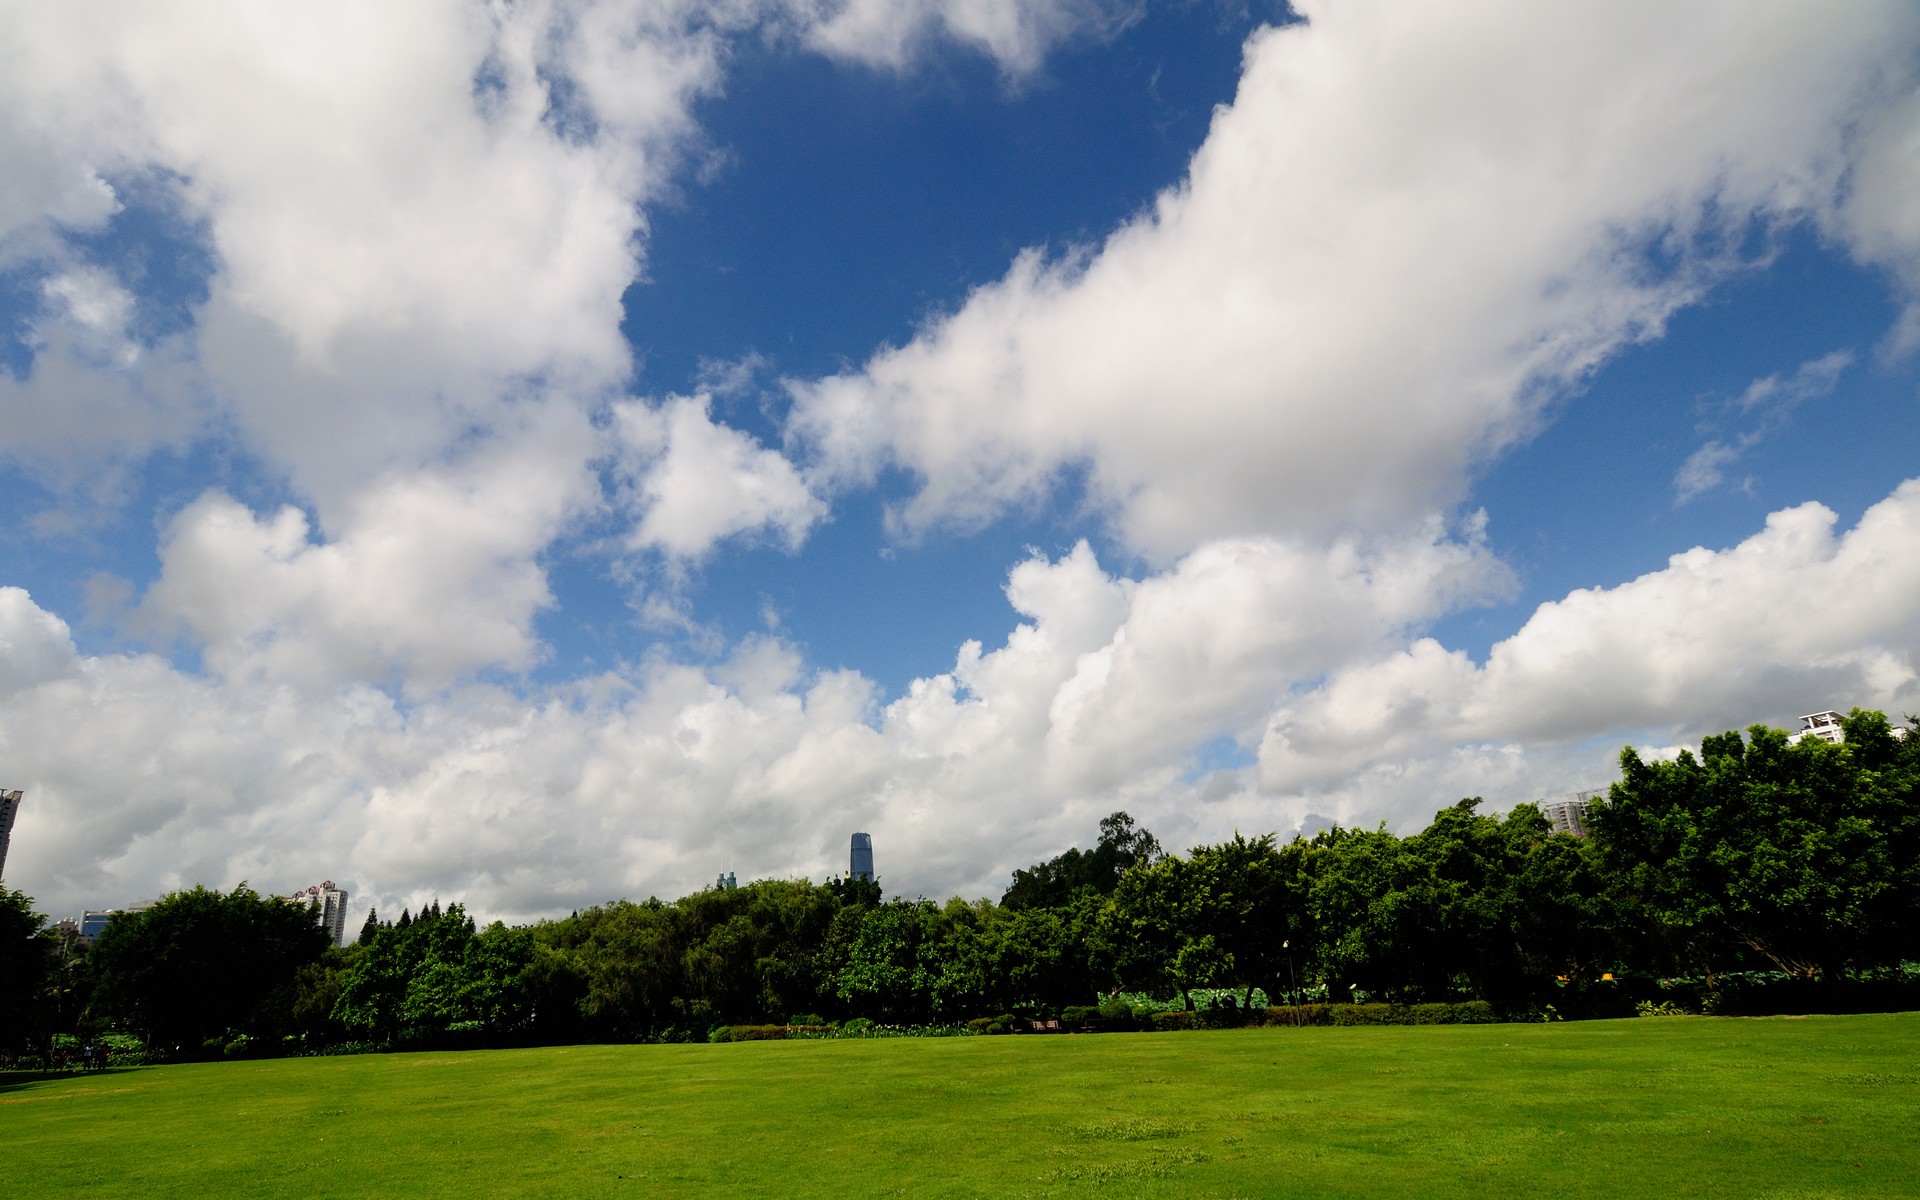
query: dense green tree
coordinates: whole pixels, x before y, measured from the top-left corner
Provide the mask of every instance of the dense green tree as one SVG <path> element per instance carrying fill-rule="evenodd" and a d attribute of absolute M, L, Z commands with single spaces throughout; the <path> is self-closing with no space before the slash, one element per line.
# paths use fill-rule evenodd
<path fill-rule="evenodd" d="M 882 903 L 883 893 L 878 878 L 861 878 L 848 875 L 829 879 L 824 887 L 840 905 L 870 907 Z"/>
<path fill-rule="evenodd" d="M 55 944 L 46 931 L 46 918 L 32 909 L 32 898 L 0 883 L 0 1051 L 14 1051 L 39 1043 L 49 1030 L 51 1015 L 45 1001 L 55 962 Z"/>
<path fill-rule="evenodd" d="M 843 966 L 835 979 L 835 996 L 858 1013 L 889 1023 L 905 1024 L 929 1020 L 933 1014 L 935 986 L 943 972 L 944 915 L 931 902 L 897 900 L 865 910 Z"/>
<path fill-rule="evenodd" d="M 226 894 L 200 887 L 168 895 L 144 911 L 117 915 L 100 935 L 90 955 L 95 979 L 94 1008 L 96 1015 L 161 1047 L 193 1050 L 209 1039 L 256 1032 L 280 1022 L 268 1000 L 292 983 L 302 967 L 319 960 L 328 948 L 328 939 L 307 908 L 259 895 L 243 884 Z"/>
<path fill-rule="evenodd" d="M 547 995 L 575 993 L 574 1005 L 584 1028 L 595 1036 L 621 1038 L 640 1036 L 676 1023 L 684 1007 L 683 952 L 675 910 L 655 898 L 642 903 L 621 901 L 581 910 L 577 917 L 542 925 L 535 930 L 536 942 L 550 953 L 536 960 L 545 979 L 556 991 Z"/>
<path fill-rule="evenodd" d="M 1000 903 L 1008 909 L 1055 907 L 1067 904 L 1078 890 L 1089 889 L 1100 895 L 1112 895 L 1122 874 L 1135 864 L 1149 863 L 1162 853 L 1158 841 L 1123 810 L 1101 820 L 1097 845 L 1087 852 L 1072 847 L 1055 858 L 1016 872 Z"/>
<path fill-rule="evenodd" d="M 1848 743 L 1835 746 L 1811 737 L 1792 743 L 1782 732 L 1755 725 L 1744 739 L 1734 731 L 1704 739 L 1699 757 L 1684 750 L 1671 762 L 1645 762 L 1631 747 L 1621 753 L 1622 780 L 1612 787 L 1610 803 L 1592 814 L 1595 839 L 1623 904 L 1670 961 L 1711 974 L 1758 961 L 1803 978 L 1837 978 L 1848 965 L 1888 960 L 1913 945 L 1916 779 L 1906 747 L 1896 745 L 1882 715 L 1855 711 L 1847 720 Z"/>
<path fill-rule="evenodd" d="M 525 977 L 534 957 L 534 932 L 511 929 L 497 922 L 480 932 L 458 902 L 441 909 L 436 901 L 407 926 L 381 927 L 341 977 L 332 1016 L 356 1035 L 416 1044 L 434 1044 L 455 1035 L 500 1038 L 516 1035 L 530 1024 L 532 1008 Z"/>
<path fill-rule="evenodd" d="M 1191 860 L 1169 855 L 1125 871 L 1100 919 L 1101 941 L 1112 949 L 1113 969 L 1122 986 L 1163 995 L 1180 995 L 1188 1008 L 1192 1008 L 1191 988 L 1218 986 L 1230 981 L 1235 967 L 1229 951 L 1220 945 L 1205 911 L 1202 877 Z"/>

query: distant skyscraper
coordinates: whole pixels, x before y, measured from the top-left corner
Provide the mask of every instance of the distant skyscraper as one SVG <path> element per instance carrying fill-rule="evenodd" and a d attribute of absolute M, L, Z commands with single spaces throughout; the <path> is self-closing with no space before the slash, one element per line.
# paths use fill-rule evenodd
<path fill-rule="evenodd" d="M 872 843 L 869 834 L 862 832 L 852 834 L 849 875 L 852 878 L 870 881 L 874 879 Z"/>
<path fill-rule="evenodd" d="M 4 876 L 4 867 L 12 828 L 24 793 L 20 789 L 8 790 L 0 789 L 0 876 Z"/>
<path fill-rule="evenodd" d="M 1547 818 L 1554 832 L 1567 833 L 1577 837 L 1586 837 L 1589 831 L 1586 818 L 1594 805 L 1605 803 L 1607 789 L 1593 789 L 1570 794 L 1563 800 L 1540 803 L 1542 814 Z"/>
<path fill-rule="evenodd" d="M 336 888 L 332 880 L 296 892 L 285 898 L 289 904 L 304 904 L 313 910 L 319 923 L 327 932 L 336 946 L 343 945 L 347 906 L 349 893 L 345 889 Z"/>

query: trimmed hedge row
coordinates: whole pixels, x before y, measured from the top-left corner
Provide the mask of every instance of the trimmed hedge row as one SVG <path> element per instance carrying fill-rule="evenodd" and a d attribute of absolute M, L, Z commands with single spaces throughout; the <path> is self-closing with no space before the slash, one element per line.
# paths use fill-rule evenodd
<path fill-rule="evenodd" d="M 1495 1023 L 1498 1019 L 1494 1008 L 1484 1000 L 1448 1003 L 1402 1004 L 1375 1003 L 1363 1004 L 1308 1004 L 1297 1006 L 1276 1006 L 1261 1010 L 1214 1009 L 1190 1011 L 1166 1011 L 1152 1014 L 1151 1027 L 1157 1030 L 1228 1028 L 1248 1026 L 1367 1026 Z"/>
<path fill-rule="evenodd" d="M 724 1040 L 736 1042 L 768 1040 L 784 1040 L 791 1036 L 832 1032 L 832 1026 L 823 1025 L 737 1025 L 725 1027 L 727 1036 Z"/>
<path fill-rule="evenodd" d="M 1060 1031 L 1141 1028 L 1156 1030 L 1219 1029 L 1258 1026 L 1365 1026 L 1493 1023 L 1499 1019 L 1492 1006 L 1483 1000 L 1452 1003 L 1402 1004 L 1312 1004 L 1245 1009 L 1215 1008 L 1190 1011 L 1170 1010 L 1144 1014 L 1133 1020 L 1100 1019 L 1095 1008 L 1074 1008 L 1063 1011 Z M 709 1035 L 711 1041 L 742 1042 L 833 1035 L 836 1031 L 832 1025 L 740 1025 L 716 1027 Z M 978 1034 L 1012 1033 L 1024 1023 L 1004 1016 L 968 1021 L 966 1031 Z"/>

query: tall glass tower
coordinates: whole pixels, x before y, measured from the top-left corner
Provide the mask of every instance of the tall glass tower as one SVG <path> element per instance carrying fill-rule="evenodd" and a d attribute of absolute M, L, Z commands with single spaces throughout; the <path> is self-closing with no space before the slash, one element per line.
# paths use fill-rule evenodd
<path fill-rule="evenodd" d="M 852 834 L 849 873 L 850 878 L 870 881 L 874 879 L 872 846 L 870 836 L 862 831 Z"/>

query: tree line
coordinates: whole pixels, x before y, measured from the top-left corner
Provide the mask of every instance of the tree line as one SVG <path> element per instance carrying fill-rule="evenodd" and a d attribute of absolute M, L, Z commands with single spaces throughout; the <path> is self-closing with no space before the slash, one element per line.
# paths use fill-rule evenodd
<path fill-rule="evenodd" d="M 1899 737 L 1881 713 L 1853 711 L 1839 746 L 1762 727 L 1717 735 L 1665 762 L 1622 751 L 1620 780 L 1588 814 L 1589 837 L 1555 833 L 1535 804 L 1490 816 L 1471 797 L 1445 808 L 1417 834 L 1335 827 L 1308 838 L 1242 837 L 1170 855 L 1124 812 L 1102 821 L 1095 844 L 1019 871 L 999 901 L 886 897 L 872 880 L 762 880 L 668 900 L 616 901 L 529 926 L 477 925 L 458 902 L 384 920 L 371 911 L 355 945 L 333 948 L 307 912 L 241 886 L 225 894 L 198 887 L 113 920 L 88 952 L 61 942 L 19 892 L 0 891 L 0 1049 L 27 1050 L 57 1032 L 123 1030 L 171 1054 L 278 1052 L 340 1045 L 401 1046 L 701 1038 L 717 1026 L 868 1021 L 909 1027 L 1004 1015 L 1043 1017 L 1129 992 L 1194 1005 L 1196 995 L 1294 1003 L 1482 1001 L 1504 1015 L 1622 1015 L 1653 996 L 1712 1006 L 1757 977 L 1814 1000 L 1872 993 L 1873 980 L 1920 956 L 1920 736 Z"/>

